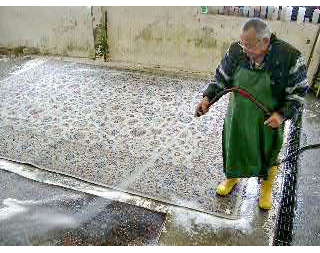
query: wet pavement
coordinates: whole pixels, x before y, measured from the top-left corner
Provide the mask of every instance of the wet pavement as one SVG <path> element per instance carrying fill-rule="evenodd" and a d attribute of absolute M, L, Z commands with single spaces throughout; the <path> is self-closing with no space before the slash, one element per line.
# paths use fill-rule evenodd
<path fill-rule="evenodd" d="M 259 193 L 259 184 L 256 178 L 244 179 L 231 196 L 224 198 L 217 197 L 214 191 L 215 187 L 223 178 L 221 171 L 221 132 L 223 117 L 227 103 L 227 97 L 223 98 L 211 109 L 209 114 L 196 122 L 191 116 L 195 106 L 201 98 L 201 91 L 206 85 L 207 80 L 184 77 L 175 77 L 118 70 L 72 62 L 64 62 L 49 58 L 10 58 L 2 57 L 0 61 L 0 84 L 2 88 L 1 117 L 2 141 L 1 156 L 65 174 L 63 175 L 13 163 L 9 164 L 3 159 L 1 168 L 40 182 L 55 184 L 79 191 L 168 214 L 158 245 L 268 245 L 272 243 L 281 194 L 283 173 L 279 170 L 273 191 L 274 201 L 272 209 L 268 212 L 261 212 L 257 205 Z M 312 232 L 307 240 L 303 235 L 303 226 L 310 222 L 301 206 L 308 202 L 308 190 L 301 190 L 299 197 L 298 213 L 295 222 L 296 231 L 295 243 L 300 246 L 308 242 L 317 246 L 319 239 Z M 319 116 L 312 116 L 313 124 L 308 121 L 307 133 L 303 136 L 320 136 L 314 129 L 319 129 Z M 319 162 L 310 164 L 310 186 L 317 190 L 315 175 Z M 91 92 L 98 89 L 108 100 L 109 104 L 100 103 L 101 111 L 91 100 L 100 101 L 99 92 Z M 310 155 L 308 162 L 312 161 L 320 151 L 305 151 Z M 74 161 L 73 152 L 86 162 L 85 166 L 79 166 L 79 159 Z M 88 183 L 65 176 L 69 175 L 87 180 Z M 76 98 L 71 92 L 79 95 L 81 103 L 74 103 Z M 96 127 L 99 131 L 90 135 L 90 127 Z M 130 102 L 129 110 L 126 103 L 116 103 L 120 97 L 122 101 Z M 105 174 L 101 174 L 101 168 L 112 168 Z M 54 125 L 58 118 L 65 128 Z M 83 147 L 87 140 L 88 144 L 99 143 L 99 146 L 90 145 Z M 320 109 L 315 104 L 310 113 Z M 81 117 L 93 126 L 84 125 Z M 315 222 L 314 230 L 319 226 L 319 222 Z M 88 186 L 90 182 L 101 185 Z M 53 84 L 53 90 L 45 89 Z M 306 160 L 304 155 L 299 166 Z M 68 111 L 72 114 L 57 114 Z M 26 87 L 33 87 L 28 93 Z M 63 154 L 63 159 L 56 154 Z M 102 125 L 104 119 L 108 124 Z M 70 87 L 65 83 L 73 83 Z M 100 169 L 92 170 L 93 166 Z M 29 126 L 25 124 L 27 118 Z"/>
<path fill-rule="evenodd" d="M 143 208 L 91 195 L 60 187 L 37 182 L 23 177 L 8 171 L 0 170 L 0 183 L 1 187 L 0 196 L 0 245 L 104 245 L 157 245 L 165 219 L 165 214 L 148 210 Z"/>
<path fill-rule="evenodd" d="M 131 205 L 129 209 L 139 214 L 139 209 L 132 209 L 132 206 L 141 207 L 143 212 L 152 211 L 148 216 L 155 218 L 144 221 L 145 225 L 149 221 L 159 221 L 153 227 L 159 228 L 162 219 L 166 213 L 165 223 L 160 232 L 160 237 L 157 241 L 157 245 L 270 245 L 272 238 L 273 222 L 269 216 L 274 211 L 266 212 L 261 212 L 257 209 L 253 209 L 256 215 L 235 220 L 216 217 L 216 216 L 153 200 L 103 187 L 63 175 L 42 170 L 32 166 L 0 159 L 0 172 L 4 170 L 3 197 L 2 212 L 4 216 L 3 231 L 12 232 L 2 236 L 2 244 L 5 239 L 7 244 L 27 243 L 26 238 L 35 238 L 32 245 L 36 243 L 43 245 L 46 243 L 52 245 L 58 245 L 70 243 L 87 245 L 93 239 L 86 234 L 82 240 L 79 236 L 79 229 L 89 223 L 96 234 L 100 235 L 101 241 L 95 241 L 96 245 L 101 245 L 107 241 L 119 242 L 121 238 L 105 237 L 104 231 L 108 229 L 104 226 L 94 226 L 94 217 L 111 217 L 110 210 L 107 206 L 111 203 L 125 203 Z M 122 237 L 122 243 L 128 242 L 132 244 L 139 242 L 147 241 L 149 245 L 157 239 L 158 234 L 153 231 L 154 236 L 146 240 L 149 236 L 137 238 L 133 236 L 129 241 L 126 237 Z M 97 196 L 99 201 L 92 200 L 89 211 L 82 205 L 74 206 L 75 199 L 87 199 L 90 196 Z M 22 220 L 20 228 L 27 232 L 28 237 L 14 226 L 9 229 L 5 226 L 9 217 L 12 224 Z M 80 218 L 79 222 L 73 223 L 63 218 L 59 224 L 59 217 L 70 217 L 73 222 L 76 217 Z M 59 231 L 66 235 L 67 240 L 65 240 L 55 232 Z M 146 226 L 141 226 L 140 231 L 144 229 L 150 234 L 150 229 L 146 230 Z M 129 221 L 138 221 L 128 214 Z M 44 232 L 44 236 L 37 240 L 40 232 Z M 23 186 L 16 191 L 15 186 L 19 184 Z M 28 213 L 21 209 L 25 205 L 28 209 Z M 113 217 L 117 223 L 117 216 L 113 212 Z M 50 210 L 44 208 L 50 203 Z M 19 180 L 15 185 L 13 179 Z M 17 236 L 11 236 L 15 231 Z M 34 215 L 29 219 L 30 213 Z M 20 176 L 23 177 L 20 184 Z M 72 233 L 65 233 L 71 230 Z M 65 203 L 70 203 L 67 207 Z M 38 224 L 43 225 L 39 228 Z"/>
<path fill-rule="evenodd" d="M 320 178 L 320 149 L 316 150 L 312 150 L 306 151 L 300 156 L 297 185 L 297 206 L 296 215 L 294 220 L 293 239 L 293 245 L 320 245 L 320 219 L 319 215 L 320 211 L 320 186 L 319 182 Z M 310 145 L 320 143 L 320 99 L 317 100 L 314 95 L 308 95 L 305 103 L 300 142 L 300 146 Z"/>

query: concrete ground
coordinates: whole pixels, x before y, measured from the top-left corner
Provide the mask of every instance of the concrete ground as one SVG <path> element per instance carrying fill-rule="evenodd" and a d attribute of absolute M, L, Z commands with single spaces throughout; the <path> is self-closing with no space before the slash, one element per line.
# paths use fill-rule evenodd
<path fill-rule="evenodd" d="M 274 191 L 275 202 L 270 212 L 261 212 L 257 206 L 257 197 L 259 193 L 259 186 L 255 178 L 247 180 L 245 191 L 241 198 L 239 209 L 241 215 L 236 219 L 221 218 L 213 215 L 183 207 L 179 202 L 171 204 L 141 196 L 127 193 L 89 183 L 63 175 L 38 169 L 31 166 L 0 159 L 0 169 L 12 172 L 34 181 L 71 189 L 80 192 L 92 194 L 106 199 L 142 207 L 152 211 L 166 213 L 167 215 L 166 221 L 157 244 L 162 245 L 271 245 L 273 240 L 276 218 L 277 218 L 279 198 L 278 193 L 281 192 L 282 174 L 278 174 Z M 318 205 L 317 200 L 320 187 L 317 183 L 318 179 L 317 170 L 319 166 L 319 150 L 307 151 L 302 155 L 299 165 L 298 198 L 297 214 L 294 223 L 294 245 L 320 245 L 319 230 L 319 222 L 316 217 Z M 302 145 L 320 142 L 319 137 L 319 101 L 315 101 L 312 96 L 308 96 L 304 115 Z M 0 70 L 0 85 L 14 73 L 19 74 L 19 67 L 31 58 L 22 59 L 3 57 L 1 61 L 5 61 Z M 311 220 L 313 225 L 309 228 Z M 29 68 L 37 68 L 37 65 Z"/>
<path fill-rule="evenodd" d="M 292 245 L 320 245 L 320 222 L 319 218 L 320 206 L 320 186 L 319 182 L 320 176 L 319 172 L 320 166 L 320 149 L 316 150 L 311 150 L 307 151 L 300 156 L 298 171 L 297 192 L 297 205 L 296 216 L 294 221 L 293 240 Z M 300 141 L 300 146 L 310 145 L 320 143 L 320 100 L 316 99 L 314 95 L 308 95 L 305 103 Z"/>

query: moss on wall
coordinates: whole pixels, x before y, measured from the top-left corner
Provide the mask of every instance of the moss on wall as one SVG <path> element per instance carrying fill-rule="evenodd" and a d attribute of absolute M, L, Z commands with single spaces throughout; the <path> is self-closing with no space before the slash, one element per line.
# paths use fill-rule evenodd
<path fill-rule="evenodd" d="M 10 48 L 6 47 L 0 47 L 0 54 L 13 54 L 17 56 L 24 54 L 39 54 L 39 50 L 37 48 L 31 47 L 21 46 L 17 46 L 19 47 L 14 47 Z"/>
<path fill-rule="evenodd" d="M 193 40 L 194 42 L 194 46 L 198 48 L 215 48 L 217 46 L 217 42 L 216 39 L 212 38 L 205 37 L 203 38 L 198 38 Z"/>

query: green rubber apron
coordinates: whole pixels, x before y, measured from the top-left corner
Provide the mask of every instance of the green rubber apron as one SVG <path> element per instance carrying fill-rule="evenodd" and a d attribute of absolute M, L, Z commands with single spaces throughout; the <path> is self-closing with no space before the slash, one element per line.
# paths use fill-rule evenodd
<path fill-rule="evenodd" d="M 236 93 L 231 93 L 229 101 L 227 113 L 224 122 L 223 134 L 222 139 L 223 152 L 224 172 L 227 178 L 255 177 L 255 176 L 267 179 L 268 170 L 270 166 L 276 165 L 277 158 L 281 148 L 283 140 L 283 125 L 274 129 L 263 124 L 266 119 L 263 111 L 257 107 L 254 103 L 247 99 Z M 239 69 L 233 77 L 233 85 L 242 88 L 251 94 L 259 101 L 263 103 L 269 111 L 273 112 L 278 103 L 273 98 L 271 92 L 270 79 L 269 72 L 262 70 L 251 70 Z"/>

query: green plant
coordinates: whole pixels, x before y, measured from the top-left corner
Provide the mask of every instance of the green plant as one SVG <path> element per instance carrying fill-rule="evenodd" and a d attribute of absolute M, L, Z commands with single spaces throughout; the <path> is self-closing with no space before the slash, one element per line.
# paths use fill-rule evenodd
<path fill-rule="evenodd" d="M 104 56 L 105 61 L 108 53 L 107 36 L 106 32 L 106 28 L 104 24 L 98 24 L 95 29 L 95 51 L 96 57 L 100 57 Z"/>

